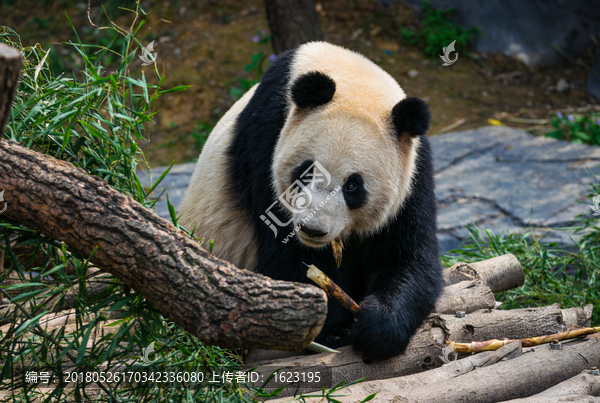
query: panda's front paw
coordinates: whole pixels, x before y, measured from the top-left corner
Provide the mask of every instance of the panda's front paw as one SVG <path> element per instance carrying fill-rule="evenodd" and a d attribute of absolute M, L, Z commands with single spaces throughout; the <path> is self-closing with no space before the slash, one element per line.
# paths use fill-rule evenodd
<path fill-rule="evenodd" d="M 386 359 L 401 354 L 405 350 L 412 335 L 396 309 L 400 307 L 391 307 L 383 304 L 377 299 L 375 295 L 370 295 L 361 302 L 360 309 L 355 313 L 356 321 L 351 329 L 350 340 L 354 348 L 363 353 L 366 357 L 374 359 Z"/>

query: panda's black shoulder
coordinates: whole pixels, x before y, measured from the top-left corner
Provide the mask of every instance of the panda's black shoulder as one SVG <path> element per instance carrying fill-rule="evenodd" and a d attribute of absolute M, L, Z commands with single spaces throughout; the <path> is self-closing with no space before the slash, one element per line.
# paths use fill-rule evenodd
<path fill-rule="evenodd" d="M 228 157 L 230 181 L 228 189 L 234 199 L 238 201 L 240 209 L 247 209 L 265 211 L 272 202 L 272 192 L 270 192 L 271 164 L 279 135 L 285 123 L 287 111 L 287 97 L 286 93 L 289 86 L 290 73 L 296 49 L 292 49 L 283 53 L 274 60 L 264 74 L 254 94 L 237 119 L 232 141 L 226 152 Z M 257 215 L 254 219 L 259 220 Z"/>

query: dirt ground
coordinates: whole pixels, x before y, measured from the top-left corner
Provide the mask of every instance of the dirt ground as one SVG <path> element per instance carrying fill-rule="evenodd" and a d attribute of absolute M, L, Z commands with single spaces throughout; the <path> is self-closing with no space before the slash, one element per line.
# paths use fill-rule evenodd
<path fill-rule="evenodd" d="M 495 119 L 509 126 L 529 128 L 540 122 L 516 123 L 512 118 L 545 119 L 559 111 L 567 112 L 588 106 L 584 90 L 586 75 L 592 61 L 589 55 L 554 66 L 529 68 L 516 59 L 494 54 L 475 54 L 459 50 L 458 61 L 451 66 L 443 67 L 439 58 L 430 58 L 419 49 L 402 43 L 399 32 L 401 27 L 416 27 L 420 18 L 410 7 L 401 4 L 384 9 L 374 0 L 337 0 L 316 2 L 325 40 L 362 53 L 396 78 L 408 95 L 421 97 L 429 101 L 433 116 L 432 136 L 463 118 L 459 130 L 488 125 L 488 119 Z M 154 39 L 159 71 L 166 75 L 165 86 L 191 84 L 190 90 L 165 96 L 160 105 L 161 112 L 150 132 L 150 140 L 144 147 L 152 166 L 191 161 L 197 157 L 199 146 L 190 133 L 202 122 L 214 123 L 235 102 L 229 88 L 239 85 L 241 79 L 257 78 L 255 73 L 243 71 L 254 53 L 272 54 L 271 45 L 255 43 L 252 38 L 263 29 L 268 35 L 268 28 L 261 0 L 180 1 L 144 1 L 143 8 L 150 13 L 149 21 L 138 36 L 144 45 Z M 43 2 L 4 2 L 0 25 L 9 26 L 21 34 L 24 45 L 32 45 L 38 42 L 45 46 L 54 44 L 61 54 L 66 54 L 66 47 L 60 43 L 74 38 L 65 13 L 72 19 L 84 42 L 103 33 L 88 22 L 86 4 L 69 1 L 47 0 Z M 92 2 L 90 16 L 95 25 L 104 26 L 108 23 L 97 2 Z M 127 26 L 131 21 L 131 13 L 120 11 L 115 20 L 120 26 Z M 132 67 L 150 76 L 150 66 L 144 68 L 137 59 Z M 562 79 L 569 85 L 562 91 L 557 91 L 557 83 Z M 132 1 L 121 1 L 121 7 L 132 7 Z"/>

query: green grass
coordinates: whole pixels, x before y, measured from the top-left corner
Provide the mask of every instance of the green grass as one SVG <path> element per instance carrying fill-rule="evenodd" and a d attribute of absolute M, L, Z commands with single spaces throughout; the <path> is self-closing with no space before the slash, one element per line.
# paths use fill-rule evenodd
<path fill-rule="evenodd" d="M 561 140 L 565 140 L 580 144 L 596 145 L 600 145 L 600 112 L 581 115 L 575 114 L 564 116 L 560 113 L 557 114 L 550 119 L 550 123 L 554 129 L 546 134 L 546 136 Z"/>
<path fill-rule="evenodd" d="M 426 54 L 432 57 L 436 57 L 442 53 L 442 49 L 450 44 L 451 42 L 456 41 L 455 48 L 467 48 L 470 42 L 476 40 L 481 34 L 481 30 L 475 27 L 468 30 L 461 27 L 452 21 L 455 11 L 451 8 L 445 10 L 435 10 L 428 1 L 422 3 L 423 18 L 421 22 L 421 29 L 414 31 L 407 28 L 401 28 L 400 33 L 403 41 L 411 45 L 416 45 L 423 49 Z"/>

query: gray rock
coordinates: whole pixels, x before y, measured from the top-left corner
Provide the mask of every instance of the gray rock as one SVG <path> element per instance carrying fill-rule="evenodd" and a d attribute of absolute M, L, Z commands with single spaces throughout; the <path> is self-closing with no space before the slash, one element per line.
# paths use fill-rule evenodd
<path fill-rule="evenodd" d="M 477 52 L 498 52 L 516 57 L 528 65 L 555 63 L 563 58 L 555 49 L 555 45 L 570 56 L 584 54 L 589 46 L 593 44 L 590 34 L 598 35 L 600 27 L 600 3 L 596 0 L 510 0 L 496 1 L 474 0 L 470 1 L 458 0 L 431 0 L 430 2 L 435 9 L 446 9 L 450 7 L 456 10 L 456 22 L 466 28 L 479 27 L 482 31 L 482 35 L 475 45 Z M 422 0 L 406 0 L 406 2 L 421 11 Z"/>
<path fill-rule="evenodd" d="M 457 132 L 431 138 L 436 164 L 437 197 L 440 204 L 439 214 L 440 234 L 460 240 L 469 234 L 464 226 L 475 222 L 481 229 L 490 229 L 496 233 L 508 233 L 518 230 L 529 231 L 548 242 L 571 243 L 570 234 L 556 229 L 573 223 L 576 215 L 589 215 L 591 211 L 587 194 L 593 179 L 590 172 L 599 173 L 597 165 L 600 161 L 600 148 L 582 145 L 541 137 L 536 137 L 518 130 L 496 126 L 461 132 Z"/>

